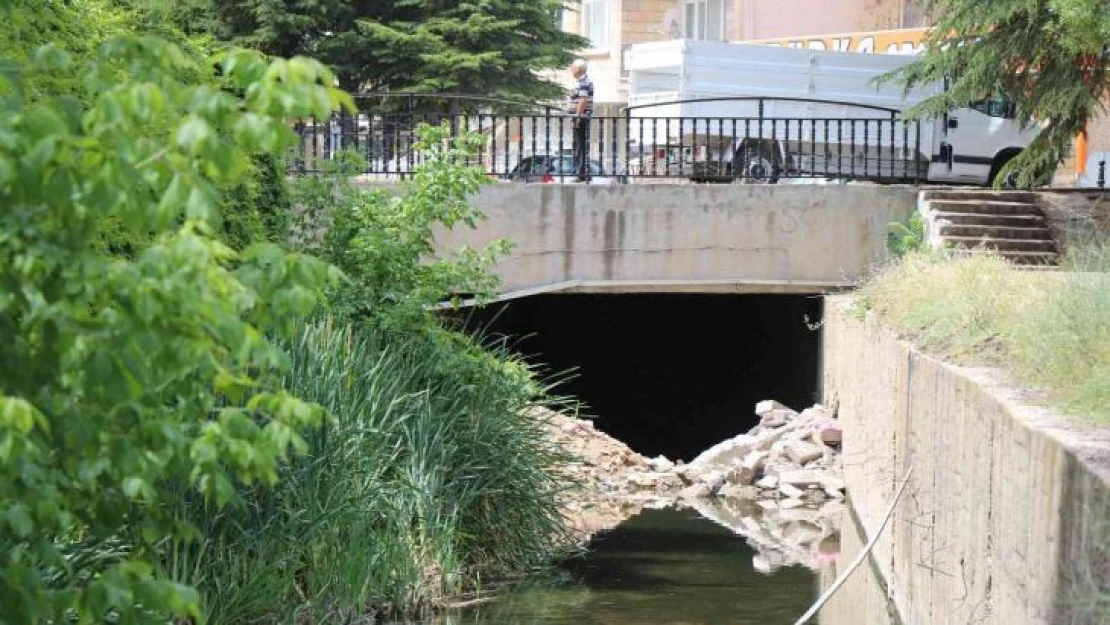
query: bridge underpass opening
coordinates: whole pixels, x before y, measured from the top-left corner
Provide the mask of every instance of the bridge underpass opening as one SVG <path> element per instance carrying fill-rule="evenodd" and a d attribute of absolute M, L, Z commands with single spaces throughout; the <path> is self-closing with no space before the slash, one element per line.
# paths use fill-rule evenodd
<path fill-rule="evenodd" d="M 552 375 L 573 370 L 573 376 L 558 385 L 554 392 L 574 396 L 585 403 L 587 414 L 596 417 L 596 426 L 641 454 L 688 460 L 715 443 L 744 432 L 758 423 L 753 407 L 761 399 L 776 399 L 798 410 L 818 401 L 820 331 L 812 328 L 822 317 L 822 297 L 795 295 L 709 295 L 657 294 L 647 295 L 571 294 L 536 296 L 493 305 L 466 314 L 466 328 L 492 337 L 504 337 L 512 348 Z"/>

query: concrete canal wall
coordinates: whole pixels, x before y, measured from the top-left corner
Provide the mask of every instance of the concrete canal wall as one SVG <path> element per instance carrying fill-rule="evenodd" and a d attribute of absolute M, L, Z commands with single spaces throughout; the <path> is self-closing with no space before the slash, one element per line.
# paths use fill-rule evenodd
<path fill-rule="evenodd" d="M 826 403 L 836 408 L 845 428 L 843 456 L 848 493 L 867 538 L 874 536 L 904 474 L 913 467 L 911 480 L 872 556 L 903 621 L 912 625 L 1065 623 L 1070 625 L 1105 623 L 1105 613 L 1083 605 L 1098 593 L 1110 593 L 1110 434 L 1062 419 L 1045 409 L 1029 407 L 1033 396 L 1003 385 L 997 371 L 956 367 L 917 352 L 871 320 L 861 320 L 851 313 L 847 296 L 828 297 L 824 330 L 822 382 Z"/>

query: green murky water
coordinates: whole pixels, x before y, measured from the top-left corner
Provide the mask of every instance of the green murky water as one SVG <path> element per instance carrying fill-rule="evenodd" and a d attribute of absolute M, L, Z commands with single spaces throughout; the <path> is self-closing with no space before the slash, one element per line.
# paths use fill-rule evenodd
<path fill-rule="evenodd" d="M 767 576 L 752 569 L 753 552 L 743 538 L 689 510 L 647 510 L 594 540 L 585 559 L 567 565 L 568 582 L 544 587 L 517 590 L 495 602 L 439 617 L 433 625 L 562 625 L 621 624 L 654 625 L 704 624 L 725 625 L 791 623 L 809 607 L 819 592 L 815 573 L 802 568 L 783 568 Z"/>

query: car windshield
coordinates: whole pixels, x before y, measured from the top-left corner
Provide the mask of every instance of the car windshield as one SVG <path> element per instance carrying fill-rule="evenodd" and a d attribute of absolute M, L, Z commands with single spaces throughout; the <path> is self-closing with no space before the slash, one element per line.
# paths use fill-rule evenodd
<path fill-rule="evenodd" d="M 513 169 L 512 174 L 517 175 L 525 175 L 535 173 L 543 173 L 548 159 L 540 157 L 528 157 L 524 159 Z"/>
<path fill-rule="evenodd" d="M 557 172 L 553 166 L 550 173 L 558 173 L 568 175 L 572 175 L 576 173 L 575 164 L 573 158 L 560 158 L 558 162 L 558 170 Z M 590 174 L 595 176 L 603 174 L 599 163 L 595 161 L 590 161 Z"/>
<path fill-rule="evenodd" d="M 510 175 L 515 176 L 546 175 L 574 175 L 576 172 L 573 159 L 569 157 L 531 156 L 523 159 L 512 171 Z M 590 161 L 590 174 L 594 176 L 603 175 L 600 164 L 596 161 Z"/>

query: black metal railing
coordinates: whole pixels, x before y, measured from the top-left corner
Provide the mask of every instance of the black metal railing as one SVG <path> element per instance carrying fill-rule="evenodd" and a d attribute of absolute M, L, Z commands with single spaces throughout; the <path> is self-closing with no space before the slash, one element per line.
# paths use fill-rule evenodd
<path fill-rule="evenodd" d="M 321 172 L 343 149 L 358 152 L 366 162 L 364 174 L 385 179 L 402 179 L 411 175 L 422 157 L 414 148 L 420 124 L 448 124 L 454 132 L 470 131 L 483 137 L 470 163 L 483 168 L 488 175 L 510 180 L 548 182 L 588 179 L 595 182 L 629 182 L 658 179 L 703 182 L 775 182 L 781 179 L 844 179 L 886 182 L 915 182 L 924 180 L 932 154 L 917 122 L 902 120 L 896 110 L 850 103 L 788 98 L 709 98 L 650 103 L 578 119 L 554 106 L 483 97 L 445 94 L 363 94 L 356 96 L 358 114 L 343 114 L 324 121 L 311 119 L 297 125 L 301 140 L 289 163 L 296 172 Z M 708 109 L 717 115 L 667 115 L 671 110 Z"/>

